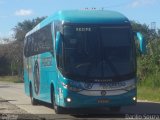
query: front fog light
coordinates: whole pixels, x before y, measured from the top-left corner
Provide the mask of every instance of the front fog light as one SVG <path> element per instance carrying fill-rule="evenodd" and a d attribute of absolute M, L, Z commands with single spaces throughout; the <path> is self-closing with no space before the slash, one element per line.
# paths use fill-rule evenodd
<path fill-rule="evenodd" d="M 136 99 L 136 97 L 133 97 L 134 102 Z"/>
<path fill-rule="evenodd" d="M 67 98 L 67 102 L 71 102 L 72 101 L 71 98 Z"/>

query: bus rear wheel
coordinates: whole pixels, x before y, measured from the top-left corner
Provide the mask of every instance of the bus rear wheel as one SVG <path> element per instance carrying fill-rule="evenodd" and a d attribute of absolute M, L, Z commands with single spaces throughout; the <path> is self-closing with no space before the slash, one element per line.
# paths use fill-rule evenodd
<path fill-rule="evenodd" d="M 33 96 L 33 92 L 31 84 L 30 86 L 30 94 L 31 104 L 34 105 L 38 105 L 38 100 L 36 100 Z"/>

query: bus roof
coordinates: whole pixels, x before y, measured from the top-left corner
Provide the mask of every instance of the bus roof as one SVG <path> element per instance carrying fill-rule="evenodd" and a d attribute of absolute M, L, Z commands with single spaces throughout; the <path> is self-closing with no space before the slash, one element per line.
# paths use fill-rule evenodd
<path fill-rule="evenodd" d="M 123 15 L 121 13 L 113 11 L 101 10 L 64 10 L 66 11 L 61 11 L 57 12 L 54 14 L 48 17 L 40 23 L 34 28 L 29 32 L 25 35 L 27 36 L 38 30 L 42 28 L 48 24 L 54 21 L 62 21 L 66 23 L 76 23 L 93 24 L 119 24 L 126 25 L 130 24 L 129 20 Z"/>

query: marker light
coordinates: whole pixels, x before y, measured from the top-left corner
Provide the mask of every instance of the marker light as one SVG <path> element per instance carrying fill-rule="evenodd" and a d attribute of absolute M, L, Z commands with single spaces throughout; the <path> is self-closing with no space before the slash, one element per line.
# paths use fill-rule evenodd
<path fill-rule="evenodd" d="M 67 102 L 71 102 L 71 98 L 67 98 Z"/>
<path fill-rule="evenodd" d="M 133 97 L 134 102 L 136 99 L 136 97 Z"/>

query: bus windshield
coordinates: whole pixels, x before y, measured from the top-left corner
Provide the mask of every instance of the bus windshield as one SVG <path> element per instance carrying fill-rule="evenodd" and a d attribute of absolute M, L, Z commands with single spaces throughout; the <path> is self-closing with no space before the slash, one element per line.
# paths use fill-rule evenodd
<path fill-rule="evenodd" d="M 129 27 L 104 27 L 98 26 L 100 27 L 80 26 L 64 26 L 64 66 L 65 76 L 70 79 L 76 80 L 99 79 L 113 78 L 126 75 L 133 73 L 134 73 L 134 66 L 135 64 L 133 56 L 133 48 L 130 29 Z"/>

